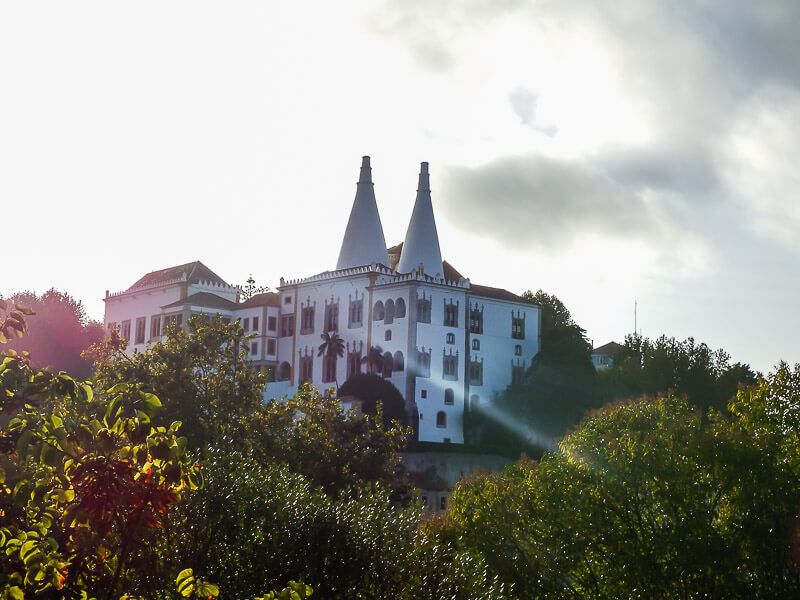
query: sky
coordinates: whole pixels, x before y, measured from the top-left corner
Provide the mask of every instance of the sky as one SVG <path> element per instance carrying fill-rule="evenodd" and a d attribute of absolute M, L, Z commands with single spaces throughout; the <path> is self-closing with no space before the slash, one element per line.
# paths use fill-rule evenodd
<path fill-rule="evenodd" d="M 371 155 L 376 196 L 388 244 L 402 241 L 412 211 L 420 162 L 428 160 L 442 255 L 473 282 L 517 291 L 542 289 L 561 298 L 596 345 L 623 338 L 634 329 L 634 302 L 638 305 L 638 325 L 645 336 L 693 337 L 765 372 L 778 361 L 800 362 L 800 168 L 800 43 L 800 3 L 657 0 L 413 0 L 378 2 L 13 2 L 0 0 L 0 205 L 3 257 L 0 294 L 57 287 L 82 300 L 91 317 L 102 318 L 104 290 L 122 291 L 146 272 L 199 259 L 230 283 L 242 283 L 250 276 L 274 288 L 280 280 L 333 269 L 352 203 L 361 155 Z"/>

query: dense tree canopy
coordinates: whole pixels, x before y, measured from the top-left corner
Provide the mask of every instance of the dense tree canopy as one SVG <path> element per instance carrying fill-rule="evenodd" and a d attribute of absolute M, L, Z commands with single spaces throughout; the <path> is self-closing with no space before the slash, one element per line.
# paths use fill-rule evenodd
<path fill-rule="evenodd" d="M 666 396 L 604 408 L 564 439 L 559 452 L 548 455 L 540 462 L 520 462 L 502 474 L 480 475 L 460 484 L 452 497 L 449 524 L 461 548 L 479 552 L 498 576 L 522 598 L 635 598 L 678 598 L 693 597 L 744 598 L 791 597 L 800 589 L 800 571 L 793 557 L 796 549 L 797 499 L 800 493 L 800 371 L 784 366 L 754 389 L 741 391 L 731 407 L 732 417 L 713 412 L 707 421 L 684 400 Z"/>
<path fill-rule="evenodd" d="M 8 348 L 18 351 L 27 351 L 30 355 L 31 363 L 38 368 L 47 368 L 53 372 L 64 371 L 79 379 L 88 377 L 91 370 L 91 361 L 82 357 L 82 352 L 103 338 L 103 328 L 101 323 L 88 319 L 81 301 L 75 299 L 67 293 L 51 289 L 40 295 L 30 292 L 15 293 L 8 298 L 9 303 L 18 303 L 32 310 L 34 314 L 27 317 L 27 331 L 25 336 L 10 341 Z"/>

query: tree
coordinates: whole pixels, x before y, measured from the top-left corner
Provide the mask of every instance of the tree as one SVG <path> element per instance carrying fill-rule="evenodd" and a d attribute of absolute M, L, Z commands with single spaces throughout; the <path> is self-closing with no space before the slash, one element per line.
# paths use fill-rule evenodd
<path fill-rule="evenodd" d="M 332 361 L 334 366 L 333 369 L 335 376 L 335 361 L 344 355 L 345 347 L 344 342 L 337 332 L 334 331 L 330 332 L 325 332 L 321 334 L 322 343 L 320 345 L 318 349 L 318 356 L 324 356 L 326 361 Z"/>
<path fill-rule="evenodd" d="M 410 431 L 396 423 L 385 423 L 383 411 L 378 410 L 375 415 L 346 413 L 339 402 L 323 397 L 313 386 L 305 385 L 298 392 L 295 397 L 285 402 L 272 401 L 260 409 L 252 425 L 251 436 L 254 455 L 263 464 L 282 463 L 288 465 L 292 471 L 304 475 L 332 496 L 350 487 L 380 484 L 390 491 L 396 502 L 408 502 L 412 495 L 412 486 L 403 467 L 399 452 L 405 447 Z"/>
<path fill-rule="evenodd" d="M 55 372 L 65 371 L 80 379 L 90 376 L 91 362 L 81 356 L 82 352 L 102 339 L 104 335 L 102 324 L 88 319 L 82 304 L 67 293 L 51 289 L 40 295 L 30 292 L 22 292 L 11 295 L 8 302 L 24 305 L 35 313 L 28 317 L 28 328 L 26 336 L 11 341 L 8 346 L 11 350 L 29 352 L 32 364 L 39 368 L 47 368 Z"/>
<path fill-rule="evenodd" d="M 183 493 L 197 487 L 197 468 L 186 458 L 186 439 L 178 436 L 179 422 L 160 428 L 152 427 L 151 419 L 161 406 L 157 397 L 131 382 L 120 383 L 107 390 L 98 392 L 89 382 L 81 382 L 62 372 L 57 375 L 35 369 L 27 358 L 6 350 L 0 357 L 0 420 L 3 424 L 0 465 L 0 593 L 5 598 L 86 597 L 95 593 L 101 598 L 114 599 L 134 553 L 147 553 L 163 514 L 180 500 Z M 2 340 L 25 331 L 24 315 L 29 310 L 0 301 Z"/>
<path fill-rule="evenodd" d="M 622 398 L 638 397 L 643 394 L 654 395 L 669 393 L 686 396 L 691 404 L 701 410 L 706 411 L 711 408 L 721 411 L 727 410 L 727 404 L 735 396 L 739 386 L 749 386 L 756 383 L 756 375 L 749 366 L 741 363 L 731 363 L 731 356 L 722 349 L 714 351 L 704 343 L 698 343 L 692 338 L 681 341 L 663 335 L 653 340 L 639 335 L 628 335 L 612 368 L 598 374 L 598 397 L 600 402 L 607 402 Z"/>
<path fill-rule="evenodd" d="M 362 357 L 361 362 L 367 366 L 369 374 L 381 374 L 384 368 L 384 355 L 381 346 L 372 346 L 364 357 Z"/>
<path fill-rule="evenodd" d="M 586 412 L 597 406 L 595 386 L 595 370 L 591 361 L 591 347 L 582 328 L 577 325 L 565 305 L 556 297 L 540 290 L 535 293 L 526 290 L 522 296 L 525 300 L 541 307 L 540 348 L 523 380 L 504 391 L 488 406 L 484 406 L 467 417 L 469 437 L 479 442 L 519 446 L 530 445 L 546 447 L 580 421 Z"/>
<path fill-rule="evenodd" d="M 250 369 L 245 335 L 238 323 L 225 323 L 221 316 L 195 315 L 189 318 L 186 329 L 170 326 L 166 332 L 166 340 L 150 347 L 147 351 L 130 356 L 126 355 L 114 337 L 92 349 L 91 354 L 95 359 L 95 378 L 101 386 L 109 387 L 121 381 L 138 381 L 162 399 L 163 409 L 157 418 L 159 424 L 181 421 L 193 448 L 202 448 L 224 435 L 243 436 L 247 427 L 247 422 L 256 412 L 263 402 L 263 393 L 266 383 L 266 373 Z"/>
<path fill-rule="evenodd" d="M 404 426 L 409 425 L 409 419 L 402 393 L 389 381 L 379 376 L 372 374 L 356 374 L 349 378 L 339 389 L 339 397 L 354 396 L 362 401 L 361 409 L 365 413 L 377 416 L 379 403 L 381 407 L 386 426 L 391 426 L 392 420 Z"/>
<path fill-rule="evenodd" d="M 713 412 L 706 418 L 683 399 L 667 396 L 604 407 L 563 440 L 559 452 L 546 455 L 540 462 L 522 461 L 508 468 L 504 474 L 479 475 L 460 483 L 451 497 L 450 517 L 459 548 L 481 554 L 492 572 L 526 598 L 672 597 L 718 597 L 722 598 L 791 597 L 800 589 L 800 572 L 793 557 L 796 540 L 796 504 L 800 488 L 800 416 L 800 368 L 780 367 L 774 376 L 762 381 L 757 389 L 741 391 L 731 407 L 732 418 Z"/>

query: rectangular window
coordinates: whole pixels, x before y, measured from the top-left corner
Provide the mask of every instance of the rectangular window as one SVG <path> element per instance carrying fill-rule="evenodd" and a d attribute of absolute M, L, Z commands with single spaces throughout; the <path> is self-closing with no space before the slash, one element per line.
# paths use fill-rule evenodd
<path fill-rule="evenodd" d="M 244 318 L 242 321 L 242 328 L 243 328 L 245 332 L 249 331 L 250 321 L 250 319 L 248 318 Z"/>
<path fill-rule="evenodd" d="M 470 308 L 469 315 L 469 328 L 471 333 L 479 334 L 483 334 L 483 310 L 481 307 L 480 310 L 477 306 Z"/>
<path fill-rule="evenodd" d="M 274 356 L 276 353 L 276 340 L 274 339 L 268 339 L 267 342 L 267 354 L 270 355 Z"/>
<path fill-rule="evenodd" d="M 135 344 L 143 344 L 145 341 L 146 317 L 136 318 L 136 321 Z"/>
<path fill-rule="evenodd" d="M 470 361 L 469 366 L 469 381 L 470 385 L 477 386 L 483 385 L 483 363 L 480 361 Z"/>
<path fill-rule="evenodd" d="M 444 304 L 444 326 L 454 327 L 458 327 L 458 303 L 454 304 Z"/>
<path fill-rule="evenodd" d="M 305 357 L 301 357 L 300 362 L 300 383 L 308 382 L 312 381 L 313 377 L 313 357 L 309 356 Z"/>
<path fill-rule="evenodd" d="M 182 324 L 182 314 L 175 314 L 171 315 L 164 316 L 164 326 L 165 330 L 168 326 L 173 326 L 179 328 Z"/>
<path fill-rule="evenodd" d="M 426 399 L 427 397 L 427 391 L 426 389 L 422 389 L 420 393 L 420 397 L 423 399 Z"/>
<path fill-rule="evenodd" d="M 323 356 L 323 383 L 329 383 L 334 382 L 336 379 L 337 355 L 331 356 Z"/>
<path fill-rule="evenodd" d="M 290 304 L 292 300 L 290 295 L 288 295 L 284 297 L 284 304 Z"/>
<path fill-rule="evenodd" d="M 259 318 L 260 317 L 256 316 L 252 318 L 252 330 L 255 332 L 259 332 Z"/>
<path fill-rule="evenodd" d="M 338 302 L 326 306 L 325 311 L 325 332 L 338 331 Z"/>
<path fill-rule="evenodd" d="M 512 339 L 525 339 L 525 318 L 518 316 L 512 316 Z"/>
<path fill-rule="evenodd" d="M 161 333 L 161 315 L 155 315 L 151 317 L 151 325 L 150 338 L 152 339 L 160 337 Z"/>
<path fill-rule="evenodd" d="M 280 337 L 289 337 L 293 335 L 294 327 L 294 315 L 287 316 L 281 317 L 281 324 Z"/>
<path fill-rule="evenodd" d="M 269 318 L 268 316 L 267 326 L 269 331 L 276 331 L 277 324 L 277 320 L 276 317 L 270 316 Z"/>
<path fill-rule="evenodd" d="M 439 509 L 443 511 L 446 510 L 447 504 L 447 500 L 446 496 L 441 496 L 440 499 L 439 505 Z M 444 438 L 448 441 L 446 443 L 450 441 L 449 438 Z"/>
<path fill-rule="evenodd" d="M 417 314 L 418 322 L 425 323 L 431 323 L 431 302 L 429 298 L 422 297 L 424 298 L 418 298 L 417 303 Z"/>
<path fill-rule="evenodd" d="M 453 355 L 447 356 L 447 355 L 443 357 L 443 378 L 447 380 L 457 380 L 458 359 L 458 355 Z"/>
<path fill-rule="evenodd" d="M 350 302 L 348 317 L 348 328 L 354 328 L 361 327 L 363 322 L 363 300 L 354 300 Z"/>
<path fill-rule="evenodd" d="M 126 320 L 122 321 L 120 333 L 121 337 L 128 341 L 130 340 L 131 330 L 131 320 Z"/>
<path fill-rule="evenodd" d="M 348 353 L 347 364 L 347 373 L 348 379 L 353 376 L 360 373 L 361 365 L 361 352 L 356 351 Z"/>
<path fill-rule="evenodd" d="M 258 342 L 251 342 L 250 347 L 250 354 L 254 356 L 258 354 Z"/>
<path fill-rule="evenodd" d="M 417 377 L 430 377 L 430 363 L 431 355 L 430 351 L 426 352 L 424 351 L 418 352 L 417 359 L 417 370 L 418 368 Z"/>
<path fill-rule="evenodd" d="M 312 334 L 314 331 L 314 323 L 315 311 L 314 307 L 306 307 L 301 309 L 301 328 L 300 333 L 303 335 L 308 334 Z"/>

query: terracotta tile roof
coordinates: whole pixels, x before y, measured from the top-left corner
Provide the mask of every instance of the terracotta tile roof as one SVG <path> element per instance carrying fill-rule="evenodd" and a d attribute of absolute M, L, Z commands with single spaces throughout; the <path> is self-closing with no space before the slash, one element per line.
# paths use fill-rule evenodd
<path fill-rule="evenodd" d="M 525 302 L 525 300 L 520 296 L 504 289 L 474 284 L 470 284 L 469 294 L 473 295 L 514 302 Z"/>
<path fill-rule="evenodd" d="M 611 356 L 616 354 L 625 348 L 621 345 L 613 341 L 612 341 L 592 350 L 592 354 L 599 355 L 606 355 Z"/>
<path fill-rule="evenodd" d="M 186 306 L 197 306 L 206 308 L 234 310 L 240 307 L 241 305 L 209 292 L 198 292 L 188 296 L 185 298 L 161 307 L 164 309 Z"/>
<path fill-rule="evenodd" d="M 228 285 L 225 281 L 212 271 L 200 261 L 193 262 L 151 272 L 143 276 L 131 286 L 128 290 L 140 287 L 155 285 L 159 283 L 173 281 L 181 278 L 184 274 L 188 283 L 197 283 L 202 280 L 212 282 L 221 285 Z"/>
<path fill-rule="evenodd" d="M 264 292 L 266 293 L 257 294 L 245 301 L 237 305 L 237 308 L 245 308 L 261 306 L 280 306 L 279 294 L 275 292 Z"/>

